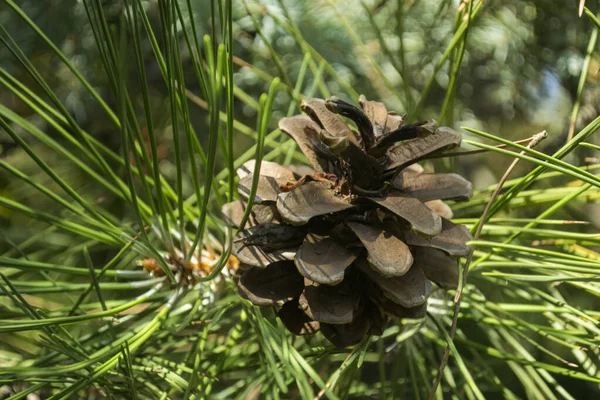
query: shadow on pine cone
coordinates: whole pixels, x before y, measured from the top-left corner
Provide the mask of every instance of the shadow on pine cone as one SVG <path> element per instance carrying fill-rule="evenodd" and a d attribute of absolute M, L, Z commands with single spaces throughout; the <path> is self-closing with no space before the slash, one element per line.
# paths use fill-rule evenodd
<path fill-rule="evenodd" d="M 383 103 L 368 101 L 361 95 L 362 110 L 338 99 L 305 99 L 301 107 L 308 116 L 300 115 L 281 119 L 279 128 L 294 139 L 314 169 L 300 173 L 272 162 L 263 161 L 248 229 L 242 230 L 234 240 L 234 253 L 244 265 L 238 285 L 241 295 L 259 306 L 281 306 L 279 316 L 287 328 L 295 334 L 307 334 L 319 331 L 338 348 L 356 344 L 367 334 L 381 334 L 390 316 L 402 318 L 423 318 L 433 282 L 444 288 L 456 288 L 458 280 L 458 258 L 469 254 L 465 243 L 472 238 L 466 228 L 450 222 L 451 210 L 442 200 L 466 200 L 472 195 L 472 185 L 458 174 L 425 174 L 417 162 L 460 145 L 461 136 L 447 127 L 438 127 L 433 120 L 404 126 L 402 117 L 388 112 Z M 251 190 L 255 161 L 246 162 L 238 171 L 240 195 L 247 200 Z M 246 201 L 236 201 L 223 206 L 223 214 L 233 227 L 241 223 Z M 358 132 L 353 131 L 337 114 L 352 120 Z"/>

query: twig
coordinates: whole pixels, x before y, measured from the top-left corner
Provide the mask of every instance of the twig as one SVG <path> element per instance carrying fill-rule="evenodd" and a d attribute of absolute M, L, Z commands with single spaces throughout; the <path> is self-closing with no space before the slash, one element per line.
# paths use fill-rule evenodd
<path fill-rule="evenodd" d="M 188 89 L 186 87 L 185 91 L 186 97 L 191 101 L 202 108 L 206 110 L 208 110 L 208 105 L 203 99 L 196 95 Z"/>
<path fill-rule="evenodd" d="M 482 215 L 478 226 L 474 235 L 474 240 L 478 239 L 481 233 L 492 206 L 502 187 L 521 158 L 515 158 L 502 177 L 491 196 Z M 469 266 L 474 252 L 471 250 L 467 258 L 462 274 L 462 280 L 460 288 L 457 290 L 454 301 L 455 303 L 452 322 L 449 334 L 450 340 L 454 340 L 456 330 L 458 321 L 458 316 L 462 299 L 462 293 L 466 284 Z M 447 346 L 440 364 L 436 378 L 432 386 L 428 399 L 433 400 L 438 387 L 441 381 L 443 373 L 448 361 L 450 353 L 450 345 Z M 532 148 L 534 147 L 547 137 L 547 131 L 542 131 L 532 137 L 527 147 Z M 521 151 L 521 155 L 525 155 L 526 151 Z"/>
<path fill-rule="evenodd" d="M 459 156 L 471 155 L 488 152 L 492 150 L 484 149 L 476 149 L 478 150 L 473 150 L 461 151 L 441 153 L 442 154 L 432 156 L 426 158 L 428 159 L 443 158 Z M 528 138 L 514 141 L 515 144 L 522 144 L 531 142 L 533 140 L 533 136 Z M 496 148 L 503 148 L 510 147 L 510 145 L 506 144 L 502 144 L 494 146 Z"/>

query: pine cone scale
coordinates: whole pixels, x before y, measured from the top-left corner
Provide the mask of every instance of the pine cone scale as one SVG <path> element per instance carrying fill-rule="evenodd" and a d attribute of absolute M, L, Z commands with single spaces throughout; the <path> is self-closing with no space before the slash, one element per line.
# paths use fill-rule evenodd
<path fill-rule="evenodd" d="M 458 257 L 464 257 L 468 255 L 471 249 L 466 244 L 472 237 L 469 231 L 464 226 L 455 224 L 447 220 L 443 219 L 442 222 L 442 229 L 439 234 L 433 237 L 425 237 L 414 232 L 405 232 L 405 240 L 407 244 L 415 246 L 428 247 L 433 247 L 442 250 L 451 256 Z"/>
<path fill-rule="evenodd" d="M 338 324 L 346 324 L 352 322 L 356 316 L 359 310 L 360 294 L 352 290 L 343 290 L 349 288 L 344 286 L 349 286 L 344 282 L 339 285 L 335 286 L 322 285 L 305 287 L 299 299 L 300 306 L 310 318 L 321 323 Z"/>
<path fill-rule="evenodd" d="M 440 250 L 432 248 L 415 247 L 412 251 L 416 260 L 415 265 L 419 267 L 430 281 L 434 282 L 444 289 L 458 289 L 459 274 L 458 261 L 446 253 Z"/>
<path fill-rule="evenodd" d="M 297 175 L 290 169 L 273 162 L 262 160 L 261 162 L 260 175 L 275 179 L 280 188 L 297 181 Z M 243 179 L 249 175 L 254 174 L 256 164 L 256 160 L 249 160 L 242 165 L 237 171 L 237 174 L 240 179 Z"/>
<path fill-rule="evenodd" d="M 403 171 L 394 178 L 391 182 L 391 186 L 423 202 L 434 200 L 466 200 L 472 196 L 473 187 L 471 183 L 459 175 L 455 174 L 442 174 L 416 173 L 407 171 Z"/>
<path fill-rule="evenodd" d="M 308 234 L 296 254 L 295 263 L 301 275 L 306 278 L 319 284 L 332 285 L 336 285 L 344 280 L 344 271 L 357 259 L 357 254 L 335 240 L 328 236 L 320 236 L 313 234 Z"/>
<path fill-rule="evenodd" d="M 304 225 L 313 217 L 344 211 L 354 206 L 337 196 L 330 188 L 330 184 L 326 182 L 313 181 L 295 188 L 289 192 L 282 193 L 277 200 L 277 209 L 283 219 L 288 223 L 294 225 Z"/>
<path fill-rule="evenodd" d="M 258 179 L 257 189 L 255 194 L 254 203 L 259 204 L 270 203 L 274 204 L 276 201 L 278 196 L 282 191 L 276 180 L 268 176 L 261 175 Z M 247 200 L 249 198 L 254 176 L 250 174 L 240 180 L 238 186 L 238 192 L 240 196 Z"/>
<path fill-rule="evenodd" d="M 363 109 L 363 111 L 367 117 L 372 123 L 373 129 L 373 134 L 376 139 L 386 134 L 389 129 L 387 125 L 388 116 L 388 112 L 384 104 L 380 102 L 368 101 L 364 95 L 359 96 L 359 102 Z"/>
<path fill-rule="evenodd" d="M 347 224 L 354 232 L 365 247 L 368 254 L 367 260 L 374 270 L 384 277 L 388 277 L 401 276 L 407 273 L 413 263 L 413 257 L 407 245 L 395 236 L 381 229 L 374 228 L 368 225 L 355 222 L 348 222 Z"/>
<path fill-rule="evenodd" d="M 441 217 L 433 212 L 419 200 L 401 192 L 400 191 L 391 192 L 384 198 L 369 197 L 370 200 L 391 212 L 409 223 L 413 229 L 425 235 L 434 236 L 440 233 L 442 229 L 442 222 Z"/>
<path fill-rule="evenodd" d="M 251 268 L 244 272 L 241 277 L 238 286 L 242 295 L 257 305 L 265 306 L 274 305 L 282 305 L 300 295 L 304 288 L 303 279 L 296 273 L 294 264 L 290 261 L 274 262 L 264 269 L 258 268 Z"/>
<path fill-rule="evenodd" d="M 296 298 L 284 304 L 281 308 L 278 314 L 283 323 L 289 331 L 297 335 L 303 335 L 312 334 L 320 330 L 320 323 L 309 318 L 304 311 L 302 311 L 299 305 L 298 299 Z"/>
<path fill-rule="evenodd" d="M 338 172 L 334 162 L 335 158 L 324 144 L 320 140 L 318 135 L 320 128 L 318 124 L 305 116 L 296 116 L 281 119 L 278 126 L 281 131 L 293 138 L 313 168 L 315 172 L 334 173 Z"/>
<path fill-rule="evenodd" d="M 301 109 L 309 115 L 315 120 L 318 121 L 322 128 L 327 132 L 338 138 L 346 138 L 354 144 L 359 146 L 359 142 L 356 136 L 348 126 L 333 113 L 327 109 L 324 99 L 312 99 L 304 99 L 301 104 Z"/>
<path fill-rule="evenodd" d="M 422 270 L 416 265 L 405 274 L 401 276 L 392 278 L 385 277 L 375 272 L 367 264 L 362 262 L 358 264 L 360 269 L 369 277 L 369 279 L 379 286 L 383 293 L 383 295 L 395 303 L 406 308 L 410 308 L 424 304 L 427 300 L 432 289 L 431 283 L 425 276 Z"/>
<path fill-rule="evenodd" d="M 388 150 L 386 156 L 387 158 L 383 168 L 387 171 L 401 169 L 405 167 L 428 157 L 453 148 L 459 146 L 462 139 L 460 135 L 453 131 L 440 128 L 435 130 L 429 125 L 424 125 L 418 128 L 419 133 L 419 137 L 403 142 L 399 143 Z"/>

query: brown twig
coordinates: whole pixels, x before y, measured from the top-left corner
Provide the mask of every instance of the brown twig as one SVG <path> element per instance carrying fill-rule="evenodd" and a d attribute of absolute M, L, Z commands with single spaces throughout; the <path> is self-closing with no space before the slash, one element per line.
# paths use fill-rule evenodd
<path fill-rule="evenodd" d="M 491 196 L 481 217 L 480 222 L 474 235 L 474 240 L 477 240 L 481 234 L 484 225 L 486 221 L 492 206 L 502 187 L 521 158 L 515 158 L 502 177 Z M 469 266 L 474 252 L 471 250 L 466 260 L 462 275 L 461 287 L 457 290 L 454 301 L 455 303 L 453 314 L 453 318 L 449 334 L 450 340 L 454 340 L 462 298 L 462 293 L 466 284 Z M 448 362 L 450 351 L 449 344 L 446 348 L 440 364 L 436 378 L 432 386 L 428 399 L 433 400 L 438 387 L 441 381 L 444 370 Z M 541 142 L 547 135 L 547 131 L 542 131 L 532 137 L 527 147 L 532 148 Z M 526 151 L 521 151 L 519 155 L 524 155 Z"/>
<path fill-rule="evenodd" d="M 442 158 L 458 156 L 471 155 L 488 152 L 492 150 L 484 149 L 479 149 L 477 150 L 462 151 L 454 152 L 447 152 L 432 156 L 427 158 L 428 159 Z M 523 139 L 515 141 L 514 144 L 522 144 L 531 142 L 533 140 L 533 136 L 529 138 Z M 493 147 L 497 148 L 506 148 L 512 146 L 507 144 L 501 144 Z"/>
<path fill-rule="evenodd" d="M 186 88 L 185 91 L 186 97 L 191 101 L 202 108 L 206 110 L 208 110 L 208 105 L 203 99 L 196 95 Z"/>

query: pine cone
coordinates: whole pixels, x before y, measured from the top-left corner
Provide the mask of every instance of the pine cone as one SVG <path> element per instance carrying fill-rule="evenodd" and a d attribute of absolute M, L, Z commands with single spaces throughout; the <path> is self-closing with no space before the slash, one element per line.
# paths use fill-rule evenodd
<path fill-rule="evenodd" d="M 469 254 L 465 243 L 472 238 L 467 229 L 448 220 L 452 216 L 449 207 L 441 200 L 466 200 L 472 195 L 472 184 L 457 174 L 426 174 L 417 162 L 460 145 L 461 136 L 447 127 L 438 127 L 433 120 L 404 126 L 402 117 L 388 112 L 382 103 L 368 101 L 361 95 L 362 110 L 338 99 L 305 99 L 301 107 L 308 116 L 300 115 L 281 119 L 279 128 L 294 139 L 314 169 L 307 174 L 299 174 L 276 163 L 263 161 L 248 229 L 242 230 L 235 239 L 233 252 L 245 266 L 237 284 L 241 295 L 259 306 L 281 306 L 279 316 L 288 329 L 298 335 L 319 331 L 338 348 L 356 344 L 368 333 L 381 334 L 389 317 L 420 318 L 424 316 L 433 282 L 444 288 L 456 288 L 458 280 L 458 258 Z M 251 160 L 238 169 L 240 195 L 247 200 L 251 190 L 255 161 Z M 223 212 L 229 224 L 238 226 L 247 203 L 241 200 L 224 205 Z M 358 132 L 352 129 L 337 114 L 352 120 Z"/>

